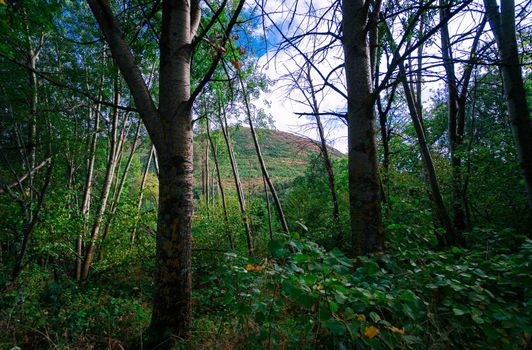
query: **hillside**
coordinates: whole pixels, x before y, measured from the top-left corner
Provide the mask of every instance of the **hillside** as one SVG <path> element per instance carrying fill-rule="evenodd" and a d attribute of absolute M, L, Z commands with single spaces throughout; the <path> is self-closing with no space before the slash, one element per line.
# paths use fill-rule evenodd
<path fill-rule="evenodd" d="M 319 145 L 313 140 L 282 131 L 262 129 L 257 129 L 258 138 L 268 171 L 277 187 L 283 188 L 298 176 L 303 175 L 311 160 L 320 154 Z M 229 129 L 242 182 L 247 191 L 263 190 L 262 176 L 256 154 L 250 129 L 243 127 L 234 127 Z M 213 138 L 217 151 L 224 184 L 230 189 L 234 188 L 232 173 L 228 155 L 222 135 L 219 131 L 213 131 Z M 205 135 L 198 135 L 195 140 L 194 157 L 195 181 L 197 187 L 201 188 L 202 159 L 205 153 Z M 209 173 L 214 174 L 214 163 L 209 151 Z M 329 148 L 333 157 L 341 157 L 343 153 L 333 148 Z"/>

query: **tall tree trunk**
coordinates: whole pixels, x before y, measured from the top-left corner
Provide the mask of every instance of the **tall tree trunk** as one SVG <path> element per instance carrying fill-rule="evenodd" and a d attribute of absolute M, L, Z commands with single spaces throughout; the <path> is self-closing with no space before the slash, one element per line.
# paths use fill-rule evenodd
<path fill-rule="evenodd" d="M 502 73 L 503 82 L 513 136 L 516 144 L 521 167 L 524 177 L 526 190 L 528 197 L 528 203 L 529 213 L 532 213 L 532 125 L 528 105 L 526 92 L 523 81 L 517 46 L 515 23 L 515 5 L 514 0 L 507 0 L 501 1 L 501 12 L 499 12 L 496 0 L 484 0 L 487 16 L 499 49 L 500 61 L 499 67 Z"/>
<path fill-rule="evenodd" d="M 87 247 L 83 261 L 81 271 L 81 280 L 86 280 L 93 260 L 97 242 L 100 232 L 101 226 L 107 206 L 116 164 L 116 153 L 119 146 L 117 142 L 117 133 L 119 113 L 118 108 L 114 107 L 112 115 L 112 121 L 110 137 L 110 146 L 105 176 L 100 196 L 100 202 L 95 216 L 93 225 L 90 236 L 90 240 Z M 120 103 L 120 94 L 118 80 L 118 76 L 114 80 L 114 104 L 117 105 Z"/>
<path fill-rule="evenodd" d="M 468 225 L 465 210 L 467 199 L 464 191 L 462 163 L 462 156 L 465 152 L 464 147 L 464 139 L 467 99 L 469 88 L 469 84 L 473 68 L 475 64 L 480 37 L 483 32 L 486 21 L 484 18 L 478 27 L 477 32 L 473 40 L 469 56 L 469 63 L 465 68 L 461 79 L 459 80 L 456 74 L 454 64 L 452 47 L 447 23 L 442 26 L 440 31 L 443 62 L 447 77 L 448 127 L 448 134 L 452 173 L 452 203 L 455 229 L 460 232 L 466 229 Z M 444 19 L 450 16 L 449 3 L 445 0 L 440 0 L 440 17 L 443 23 Z"/>
<path fill-rule="evenodd" d="M 267 207 L 267 215 L 269 232 L 269 236 L 270 240 L 273 240 L 273 229 L 272 225 L 271 206 L 266 181 L 264 176 L 262 176 L 265 196 Z"/>
<path fill-rule="evenodd" d="M 36 164 L 37 124 L 37 110 L 39 101 L 38 97 L 38 84 L 36 72 L 36 66 L 39 54 L 40 54 L 40 47 L 35 47 L 32 41 L 31 34 L 28 24 L 29 23 L 25 9 L 23 7 L 24 21 L 24 25 L 26 32 L 27 51 L 26 51 L 29 69 L 28 74 L 28 85 L 30 89 L 29 112 L 30 118 L 27 133 L 29 148 L 29 152 L 25 150 L 24 158 L 28 172 L 35 168 Z M 31 209 L 33 205 L 35 197 L 33 182 L 34 182 L 34 173 L 30 171 L 28 179 L 28 186 L 29 208 L 28 217 L 31 222 L 33 214 Z"/>
<path fill-rule="evenodd" d="M 342 236 L 339 219 L 339 207 L 335 185 L 333 166 L 329 153 L 329 151 L 326 140 L 325 132 L 319 112 L 319 107 L 316 96 L 316 92 L 313 83 L 310 72 L 310 66 L 309 66 L 306 74 L 311 96 L 311 106 L 314 116 L 320 140 L 320 148 L 324 167 L 327 173 L 329 189 L 331 195 L 332 211 L 332 215 L 336 232 L 336 242 L 339 246 L 342 240 Z"/>
<path fill-rule="evenodd" d="M 255 148 L 263 176 L 267 183 L 273 198 L 274 202 L 280 222 L 284 232 L 288 234 L 289 230 L 285 215 L 279 198 L 277 192 L 269 175 L 265 163 L 254 127 L 252 119 L 252 114 L 247 94 L 246 88 L 243 82 L 240 69 L 237 73 L 239 79 L 243 94 L 247 117 Z"/>
<path fill-rule="evenodd" d="M 201 18 L 200 0 L 163 0 L 161 32 L 159 48 L 159 103 L 156 107 L 132 51 L 117 24 L 108 3 L 100 0 L 87 0 L 111 50 L 113 56 L 128 86 L 138 111 L 156 149 L 159 163 L 159 201 L 156 244 L 156 269 L 154 277 L 153 309 L 151 323 L 147 332 L 146 347 L 170 348 L 175 345 L 174 338 L 186 338 L 190 335 L 191 317 L 191 254 L 193 201 L 192 106 L 194 100 L 213 74 L 221 57 L 221 52 L 217 53 L 208 71 L 192 94 L 190 90 L 190 75 L 193 50 L 197 42 L 193 41 Z M 221 48 L 225 45 L 243 7 L 245 1 L 239 0 L 221 41 Z"/>
<path fill-rule="evenodd" d="M 368 13 L 363 0 L 342 0 L 343 31 L 344 35 L 343 41 L 348 99 L 348 163 L 350 202 L 351 231 L 353 250 L 353 254 L 362 255 L 381 250 L 384 244 L 384 236 L 380 208 L 380 188 L 376 153 L 375 130 L 375 120 L 373 110 L 372 85 L 370 54 L 367 35 Z"/>
<path fill-rule="evenodd" d="M 431 189 L 433 199 L 436 209 L 437 215 L 445 231 L 445 241 L 443 241 L 441 237 L 437 236 L 441 244 L 453 244 L 457 243 L 457 237 L 450 219 L 444 204 L 432 159 L 427 143 L 423 127 L 417 111 L 415 100 L 410 89 L 403 63 L 401 61 L 400 66 L 400 77 L 405 93 L 410 114 L 418 140 L 423 161 L 424 162 Z"/>
<path fill-rule="evenodd" d="M 230 163 L 232 168 L 235 185 L 237 192 L 238 199 L 241 212 L 242 220 L 245 228 L 246 240 L 249 255 L 252 256 L 254 255 L 254 250 L 252 238 L 251 234 L 251 230 L 249 221 L 244 193 L 242 186 L 241 181 L 238 170 L 238 165 L 235 158 L 229 134 L 227 120 L 225 113 L 225 110 L 222 106 L 222 118 L 220 124 L 230 159 Z"/>
<path fill-rule="evenodd" d="M 96 155 L 96 148 L 99 131 L 99 118 L 100 106 L 98 103 L 93 110 L 91 105 L 89 108 L 89 112 L 88 125 L 90 125 L 92 117 L 94 118 L 94 123 L 88 149 L 87 170 L 81 209 L 81 215 L 83 222 L 83 227 L 82 231 L 78 236 L 76 240 L 76 279 L 78 282 L 81 278 L 83 249 L 83 237 L 87 230 L 93 185 L 94 167 Z"/>
<path fill-rule="evenodd" d="M 207 206 L 208 209 L 209 205 L 209 201 L 210 199 L 209 192 L 209 181 L 210 176 L 209 171 L 209 141 L 208 137 L 205 141 L 204 152 L 204 158 L 205 166 L 204 164 L 205 174 L 205 186 L 204 190 L 205 202 Z"/>
<path fill-rule="evenodd" d="M 40 48 L 34 47 L 28 26 L 28 21 L 24 8 L 24 23 L 26 31 L 27 51 L 28 66 L 30 67 L 28 84 L 30 91 L 30 98 L 28 111 L 30 116 L 27 132 L 27 142 L 24 142 L 20 134 L 17 139 L 23 162 L 22 168 L 27 170 L 27 182 L 28 186 L 24 187 L 21 182 L 21 178 L 14 173 L 18 186 L 22 192 L 21 198 L 14 196 L 20 205 L 23 217 L 23 229 L 15 244 L 15 264 L 11 273 L 11 278 L 8 284 L 16 280 L 22 269 L 27 248 L 30 239 L 39 214 L 42 207 L 45 194 L 51 177 L 52 163 L 48 166 L 48 170 L 45 178 L 43 187 L 39 192 L 34 183 L 36 170 L 37 144 L 37 120 L 39 97 L 38 93 L 37 76 L 35 73 L 37 61 L 40 52 Z M 8 186 L 5 190 L 11 193 Z M 26 149 L 29 144 L 29 151 Z"/>
<path fill-rule="evenodd" d="M 121 178 L 115 189 L 114 196 L 110 206 L 109 215 L 107 219 L 104 231 L 102 237 L 102 241 L 105 241 L 107 239 L 111 225 L 116 213 L 121 197 L 128 175 L 131 164 L 133 157 L 137 150 L 139 140 L 140 138 L 141 122 L 139 119 L 136 129 L 135 134 L 128 158 L 125 165 L 124 170 L 121 177 L 119 177 L 119 174 L 117 170 L 116 179 Z M 119 152 L 122 153 L 122 150 Z"/>
<path fill-rule="evenodd" d="M 216 172 L 217 179 L 220 192 L 224 216 L 224 219 L 227 237 L 230 248 L 231 250 L 235 249 L 233 239 L 231 232 L 229 228 L 229 222 L 228 213 L 225 195 L 221 174 L 219 166 L 218 158 L 214 143 L 213 142 L 211 134 L 210 127 L 209 119 L 207 117 L 207 124 L 206 126 L 207 130 L 207 134 L 211 148 L 211 152 L 213 157 L 214 165 Z"/>
<path fill-rule="evenodd" d="M 24 223 L 22 235 L 22 241 L 21 246 L 17 254 L 14 267 L 11 273 L 11 277 L 10 282 L 14 282 L 22 270 L 23 265 L 25 256 L 27 249 L 28 244 L 32 234 L 40 212 L 43 206 L 44 200 L 45 195 L 49 185 L 52 173 L 52 168 L 53 164 L 51 163 L 48 167 L 47 173 L 45 177 L 43 186 L 37 196 L 38 198 L 36 206 L 32 213 L 31 220 Z"/>
<path fill-rule="evenodd" d="M 166 339 L 170 333 L 185 339 L 190 335 L 191 319 L 191 298 L 192 284 L 191 263 L 193 200 L 193 142 L 190 82 L 190 73 L 192 54 L 190 47 L 197 25 L 194 7 L 199 7 L 199 1 L 174 1 L 164 0 L 163 5 L 161 37 L 160 41 L 159 112 L 162 128 L 162 138 L 165 142 L 155 142 L 159 164 L 159 200 L 157 228 L 155 286 L 153 298 L 153 309 L 150 330 L 155 339 Z"/>
<path fill-rule="evenodd" d="M 452 204 L 454 220 L 454 226 L 458 231 L 462 231 L 465 227 L 465 217 L 463 205 L 462 184 L 462 155 L 464 120 L 459 120 L 459 89 L 454 64 L 449 32 L 447 22 L 440 28 L 441 43 L 443 62 L 447 77 L 446 82 L 447 89 L 448 125 L 448 140 L 451 159 L 452 179 Z M 447 0 L 440 0 L 440 21 L 444 23 L 444 18 L 449 16 L 450 9 Z"/>
<path fill-rule="evenodd" d="M 153 145 L 150 150 L 149 156 L 147 161 L 145 170 L 142 179 L 137 202 L 137 215 L 139 215 L 140 216 L 142 205 L 143 196 L 152 160 L 154 157 L 155 149 Z M 135 223 L 135 224 L 134 228 L 131 234 L 131 243 L 135 243 L 134 242 L 136 238 L 136 233 L 138 229 L 138 219 Z"/>

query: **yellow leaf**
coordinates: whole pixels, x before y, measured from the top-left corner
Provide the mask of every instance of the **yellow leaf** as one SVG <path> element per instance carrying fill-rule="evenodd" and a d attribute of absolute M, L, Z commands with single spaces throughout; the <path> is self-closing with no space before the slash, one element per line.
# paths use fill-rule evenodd
<path fill-rule="evenodd" d="M 379 332 L 378 328 L 377 328 L 373 326 L 368 326 L 370 327 L 366 327 L 364 333 L 365 336 L 370 339 L 374 338 L 378 333 Z"/>
<path fill-rule="evenodd" d="M 395 333 L 397 333 L 403 335 L 405 334 L 405 332 L 403 328 L 400 329 L 394 326 L 387 326 L 386 328 Z"/>
<path fill-rule="evenodd" d="M 254 270 L 254 266 L 250 264 L 248 264 L 248 266 L 247 264 L 245 268 L 246 270 L 247 271 L 252 271 Z"/>
<path fill-rule="evenodd" d="M 2 5 L 5 5 L 5 3 L 6 5 L 5 0 L 0 0 L 0 4 Z"/>

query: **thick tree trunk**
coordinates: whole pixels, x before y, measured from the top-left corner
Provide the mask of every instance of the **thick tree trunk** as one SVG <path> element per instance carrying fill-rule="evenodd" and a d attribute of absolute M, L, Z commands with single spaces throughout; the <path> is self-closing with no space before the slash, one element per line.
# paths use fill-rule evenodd
<path fill-rule="evenodd" d="M 507 0 L 501 1 L 501 12 L 499 12 L 496 0 L 484 0 L 488 19 L 499 49 L 500 61 L 500 66 L 513 136 L 516 144 L 521 168 L 524 176 L 526 190 L 528 197 L 528 202 L 529 212 L 532 212 L 532 126 L 526 92 L 523 81 L 517 46 L 515 23 L 515 4 L 513 0 Z"/>
<path fill-rule="evenodd" d="M 153 309 L 149 333 L 154 340 L 169 339 L 170 334 L 184 339 L 190 335 L 191 319 L 191 299 L 192 279 L 191 262 L 193 199 L 193 143 L 192 120 L 190 97 L 191 40 L 197 25 L 196 21 L 191 21 L 194 14 L 191 7 L 198 5 L 196 1 L 174 1 L 164 0 L 163 4 L 160 46 L 159 103 L 162 142 L 154 141 L 157 151 L 159 166 L 159 200 L 156 245 L 156 267 L 154 284 Z M 168 341 L 164 348 L 172 346 Z"/>
<path fill-rule="evenodd" d="M 167 339 L 169 335 L 186 338 L 189 334 L 191 323 L 191 305 L 190 301 L 192 283 L 191 262 L 193 198 L 192 185 L 193 181 L 192 156 L 192 128 L 175 133 L 182 142 L 178 142 L 173 149 L 168 149 L 164 152 L 159 151 L 160 172 L 159 177 L 159 199 L 156 246 L 156 258 L 155 285 L 153 299 L 153 311 L 149 334 L 151 338 L 157 341 Z M 184 122 L 191 124 L 190 114 Z"/>
<path fill-rule="evenodd" d="M 138 111 L 156 149 L 160 167 L 158 171 L 159 183 L 159 199 L 158 226 L 156 241 L 156 269 L 154 279 L 153 310 L 151 323 L 147 332 L 146 347 L 171 348 L 174 344 L 174 337 L 186 338 L 190 335 L 191 315 L 191 229 L 193 209 L 192 177 L 192 122 L 191 111 L 194 100 L 213 74 L 222 54 L 216 56 L 210 68 L 192 95 L 190 89 L 190 76 L 192 52 L 197 42 L 192 41 L 200 24 L 201 10 L 199 0 L 162 0 L 162 18 L 160 42 L 159 105 L 157 109 L 131 50 L 113 15 L 108 2 L 100 0 L 87 0 L 111 50 L 113 57 L 126 81 Z M 221 48 L 227 42 L 231 30 L 235 24 L 244 4 L 241 0 L 236 7 L 222 39 Z"/>
<path fill-rule="evenodd" d="M 382 250 L 384 242 L 380 208 L 380 189 L 376 153 L 375 130 L 375 122 L 373 109 L 371 65 L 366 26 L 369 18 L 363 0 L 348 1 L 344 0 L 342 4 L 343 24 L 343 44 L 344 50 L 348 100 L 348 161 L 350 204 L 351 232 L 353 247 L 353 254 L 362 255 Z"/>

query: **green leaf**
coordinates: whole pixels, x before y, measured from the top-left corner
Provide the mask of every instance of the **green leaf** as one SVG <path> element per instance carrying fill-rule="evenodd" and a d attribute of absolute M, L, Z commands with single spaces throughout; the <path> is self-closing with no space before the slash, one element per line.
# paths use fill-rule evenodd
<path fill-rule="evenodd" d="M 294 255 L 294 261 L 297 263 L 301 263 L 306 262 L 310 260 L 311 260 L 311 258 L 310 256 L 305 254 L 299 254 L 301 253 Z"/>
<path fill-rule="evenodd" d="M 410 290 L 404 290 L 400 292 L 399 297 L 400 300 L 408 302 L 415 302 L 417 299 L 417 297 L 415 293 Z"/>
<path fill-rule="evenodd" d="M 464 309 L 460 309 L 460 308 L 455 307 L 453 308 L 452 309 L 453 313 L 457 316 L 462 316 L 468 313 L 468 311 Z"/>
<path fill-rule="evenodd" d="M 330 320 L 324 323 L 325 327 L 331 331 L 334 335 L 339 336 L 345 334 L 346 330 L 344 324 L 337 320 Z"/>
<path fill-rule="evenodd" d="M 339 305 L 335 302 L 334 301 L 330 301 L 329 304 L 330 310 L 332 313 L 336 313 L 339 309 Z"/>
<path fill-rule="evenodd" d="M 268 244 L 268 248 L 274 257 L 281 258 L 283 258 L 287 256 L 288 251 L 285 247 L 282 241 L 276 240 L 271 240 Z"/>
<path fill-rule="evenodd" d="M 372 311 L 369 315 L 372 320 L 376 323 L 378 323 L 381 319 L 381 317 L 376 313 Z"/>
<path fill-rule="evenodd" d="M 325 307 L 325 305 L 321 304 L 319 310 L 319 319 L 322 323 L 323 322 L 330 320 L 332 317 L 332 313 L 329 307 Z"/>
<path fill-rule="evenodd" d="M 481 315 L 476 314 L 472 314 L 472 319 L 475 323 L 479 324 L 483 324 L 486 322 L 479 316 Z"/>

